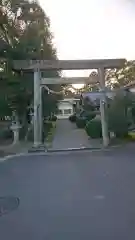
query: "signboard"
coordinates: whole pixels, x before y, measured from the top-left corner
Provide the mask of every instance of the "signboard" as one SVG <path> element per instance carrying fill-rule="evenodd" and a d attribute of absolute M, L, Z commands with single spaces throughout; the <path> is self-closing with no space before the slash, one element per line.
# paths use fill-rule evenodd
<path fill-rule="evenodd" d="M 14 60 L 14 68 L 17 70 L 21 69 L 26 70 L 32 71 L 38 69 L 42 70 L 40 71 L 47 70 L 65 70 L 92 69 L 97 69 L 102 67 L 105 68 L 117 68 L 121 67 L 125 64 L 126 60 L 126 59 L 97 59 L 92 60 L 29 60 L 31 61 L 23 60 Z"/>

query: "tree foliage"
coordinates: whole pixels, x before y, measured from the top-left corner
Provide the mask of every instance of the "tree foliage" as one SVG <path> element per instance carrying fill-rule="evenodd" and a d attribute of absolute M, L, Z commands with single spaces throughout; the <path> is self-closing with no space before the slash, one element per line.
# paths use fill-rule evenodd
<path fill-rule="evenodd" d="M 125 65 L 121 68 L 119 69 L 113 68 L 115 69 L 107 69 L 105 72 L 105 81 L 106 87 L 111 88 L 109 89 L 114 89 L 122 87 L 128 84 L 132 83 L 132 81 L 135 81 L 135 60 L 131 60 L 133 61 L 126 61 Z M 99 91 L 100 85 L 100 83 L 98 82 L 94 82 L 96 83 L 85 84 L 82 90 L 80 91 L 84 92 Z"/>
<path fill-rule="evenodd" d="M 135 62 L 134 60 L 132 61 L 127 61 L 124 66 L 123 68 L 119 69 L 112 69 L 106 70 L 106 75 L 105 77 L 106 81 L 106 85 L 113 89 L 116 88 L 122 87 L 130 83 L 135 80 Z"/>
<path fill-rule="evenodd" d="M 42 98 L 42 113 L 44 117 L 51 116 L 52 113 L 53 115 L 56 114 L 57 110 L 57 99 L 58 99 L 56 95 L 48 94 L 48 93 L 45 89 L 41 90 L 43 91 Z"/>
<path fill-rule="evenodd" d="M 13 60 L 48 59 L 57 59 L 56 50 L 53 46 L 52 41 L 53 36 L 50 30 L 50 21 L 46 14 L 41 7 L 36 1 L 30 2 L 26 0 L 0 0 L 0 57 L 0 83 L 1 85 L 0 94 L 3 93 L 3 98 L 6 102 L 7 109 L 15 110 L 22 115 L 26 112 L 26 108 L 32 99 L 33 95 L 33 73 L 19 72 L 13 70 Z M 42 76 L 51 77 L 58 76 L 60 72 L 55 71 L 51 72 L 45 72 Z M 57 88 L 53 85 L 53 89 Z"/>

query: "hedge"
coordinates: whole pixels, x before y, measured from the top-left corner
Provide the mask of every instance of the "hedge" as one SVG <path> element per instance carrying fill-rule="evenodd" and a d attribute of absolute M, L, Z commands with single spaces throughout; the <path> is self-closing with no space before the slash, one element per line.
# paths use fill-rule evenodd
<path fill-rule="evenodd" d="M 81 118 L 77 118 L 76 120 L 76 124 L 78 128 L 84 128 L 86 124 L 86 120 Z"/>
<path fill-rule="evenodd" d="M 71 122 L 76 122 L 76 115 L 74 114 L 70 116 L 69 119 Z"/>
<path fill-rule="evenodd" d="M 101 138 L 102 136 L 102 131 L 101 120 L 99 119 L 93 119 L 87 123 L 85 129 L 89 137 L 90 136 L 92 138 Z"/>

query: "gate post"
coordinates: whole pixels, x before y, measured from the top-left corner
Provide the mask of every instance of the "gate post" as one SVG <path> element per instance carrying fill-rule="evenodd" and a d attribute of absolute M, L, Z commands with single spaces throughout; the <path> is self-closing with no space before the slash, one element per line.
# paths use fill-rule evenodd
<path fill-rule="evenodd" d="M 34 69 L 34 147 L 38 147 L 40 144 L 40 124 L 39 120 L 41 119 L 39 119 L 40 109 L 40 74 L 39 69 Z"/>
<path fill-rule="evenodd" d="M 41 145 L 42 143 L 42 132 L 43 128 L 42 130 L 43 124 L 42 110 L 42 87 L 40 84 L 40 100 L 39 113 L 39 138 Z M 41 78 L 40 81 L 41 83 Z"/>
<path fill-rule="evenodd" d="M 105 85 L 105 73 L 104 68 L 99 68 L 98 71 L 99 78 L 101 91 L 103 95 L 102 94 L 102 98 L 100 98 L 100 109 L 101 117 L 102 131 L 103 143 L 104 147 L 107 147 L 109 144 L 108 128 L 107 116 L 106 113 L 107 115 L 106 110 L 106 100 Z"/>

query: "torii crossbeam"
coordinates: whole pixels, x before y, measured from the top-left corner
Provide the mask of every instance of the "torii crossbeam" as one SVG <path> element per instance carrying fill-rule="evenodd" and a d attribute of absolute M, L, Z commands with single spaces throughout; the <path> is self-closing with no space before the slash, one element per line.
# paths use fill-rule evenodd
<path fill-rule="evenodd" d="M 122 67 L 125 63 L 126 60 L 124 59 L 95 59 L 91 60 L 14 60 L 14 68 L 17 70 L 21 69 L 30 71 L 34 71 L 34 69 L 40 69 L 40 71 L 49 70 L 75 70 L 94 69 L 98 69 L 102 67 L 102 68 L 106 69 L 117 68 Z"/>

